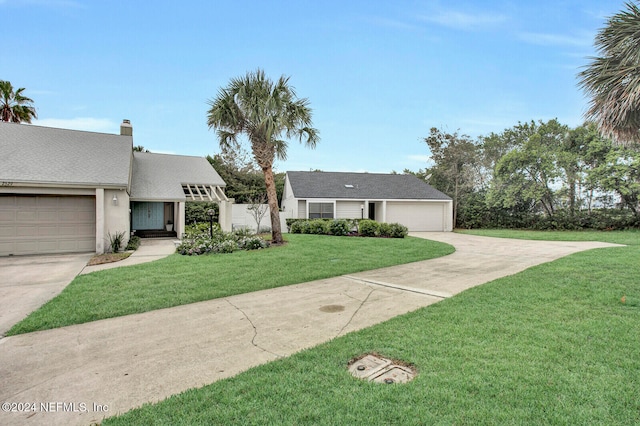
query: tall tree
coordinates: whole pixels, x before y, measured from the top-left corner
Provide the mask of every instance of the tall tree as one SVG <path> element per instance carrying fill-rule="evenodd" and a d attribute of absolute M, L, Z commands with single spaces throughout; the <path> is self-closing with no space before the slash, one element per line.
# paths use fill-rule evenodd
<path fill-rule="evenodd" d="M 444 132 L 436 128 L 431 128 L 429 137 L 424 138 L 424 142 L 428 145 L 434 165 L 423 172 L 429 176 L 428 180 L 431 185 L 452 197 L 453 201 L 453 223 L 456 224 L 458 217 L 458 211 L 466 196 L 471 193 L 476 184 L 477 176 L 477 148 L 473 141 L 467 135 L 459 135 L 456 131 L 452 134 Z"/>
<path fill-rule="evenodd" d="M 14 91 L 12 84 L 8 81 L 0 80 L 0 121 L 19 123 L 23 122 L 30 123 L 33 118 L 37 118 L 36 109 L 32 106 L 33 100 L 27 97 L 22 94 L 25 88 L 19 88 Z"/>
<path fill-rule="evenodd" d="M 607 136 L 613 137 L 619 144 L 626 145 L 640 142 L 640 8 L 632 2 L 626 2 L 626 9 L 609 18 L 606 26 L 599 31 L 594 42 L 598 54 L 584 70 L 579 73 L 580 85 L 591 98 L 590 107 L 586 114 L 587 119 L 595 121 L 602 132 Z"/>
<path fill-rule="evenodd" d="M 502 156 L 496 165 L 489 197 L 491 204 L 499 204 L 505 208 L 510 208 L 524 203 L 539 206 L 549 217 L 553 216 L 557 203 L 556 193 L 553 189 L 561 175 L 561 171 L 558 165 L 558 153 L 569 129 L 554 119 L 547 122 L 518 124 L 513 130 L 504 133 L 510 135 L 517 134 L 520 139 L 516 147 Z"/>
<path fill-rule="evenodd" d="M 275 83 L 266 77 L 263 70 L 249 72 L 243 77 L 231 79 L 228 86 L 220 89 L 216 97 L 208 102 L 210 106 L 207 123 L 210 129 L 216 129 L 221 149 L 233 149 L 239 146 L 238 138 L 242 133 L 248 137 L 254 158 L 264 175 L 272 226 L 272 242 L 278 244 L 283 242 L 280 224 L 278 202 L 273 171 L 274 159 L 286 160 L 288 143 L 284 138 L 296 138 L 312 149 L 319 140 L 319 133 L 312 125 L 311 112 L 307 98 L 298 99 L 294 88 L 289 85 L 289 77 L 281 76 Z"/>

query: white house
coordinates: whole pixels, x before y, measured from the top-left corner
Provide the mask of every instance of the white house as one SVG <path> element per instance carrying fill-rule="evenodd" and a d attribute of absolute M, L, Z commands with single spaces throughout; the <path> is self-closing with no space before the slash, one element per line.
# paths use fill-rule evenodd
<path fill-rule="evenodd" d="M 452 199 L 448 196 L 412 175 L 395 174 L 289 171 L 286 175 L 282 203 L 282 208 L 287 218 L 318 218 L 355 219 L 367 218 L 382 222 L 403 224 L 411 231 L 451 231 L 453 227 Z"/>
<path fill-rule="evenodd" d="M 109 236 L 124 231 L 126 241 L 131 232 L 171 230 L 170 235 L 180 237 L 184 231 L 186 200 L 219 202 L 221 227 L 231 229 L 231 204 L 224 193 L 225 183 L 205 158 L 173 155 L 133 152 L 132 126 L 127 119 L 123 121 L 119 135 L 61 129 L 11 123 L 0 122 L 0 256 L 93 251 L 103 254 L 109 243 Z"/>

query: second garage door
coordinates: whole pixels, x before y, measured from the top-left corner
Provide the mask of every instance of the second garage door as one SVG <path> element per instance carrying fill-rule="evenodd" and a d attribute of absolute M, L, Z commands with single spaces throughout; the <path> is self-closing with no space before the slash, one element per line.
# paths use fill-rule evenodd
<path fill-rule="evenodd" d="M 0 198 L 0 256 L 32 254 L 47 254 L 95 251 L 95 197 L 85 196 L 36 196 L 8 195 L 2 194 Z"/>
<path fill-rule="evenodd" d="M 415 232 L 424 231 L 445 231 L 445 203 L 397 202 L 388 202 L 386 210 L 386 223 L 399 223 L 404 225 L 411 231 Z"/>

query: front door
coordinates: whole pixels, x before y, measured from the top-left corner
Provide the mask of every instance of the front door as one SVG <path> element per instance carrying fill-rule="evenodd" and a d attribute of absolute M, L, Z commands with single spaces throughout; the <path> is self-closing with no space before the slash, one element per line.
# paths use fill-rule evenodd
<path fill-rule="evenodd" d="M 376 220 L 375 215 L 375 207 L 376 207 L 375 203 L 371 202 L 370 201 L 368 205 L 369 207 L 368 218 L 372 220 Z"/>
<path fill-rule="evenodd" d="M 134 202 L 132 210 L 132 228 L 135 230 L 159 230 L 164 229 L 164 203 L 152 202 Z"/>

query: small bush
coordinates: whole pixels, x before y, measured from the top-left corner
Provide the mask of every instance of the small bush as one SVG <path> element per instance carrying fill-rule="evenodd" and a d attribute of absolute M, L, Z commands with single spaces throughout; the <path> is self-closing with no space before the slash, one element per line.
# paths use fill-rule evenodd
<path fill-rule="evenodd" d="M 306 220 L 307 221 L 303 221 L 299 222 L 300 229 L 302 234 L 309 234 L 313 233 L 311 231 L 310 221 Z"/>
<path fill-rule="evenodd" d="M 238 248 L 238 244 L 236 241 L 229 239 L 231 240 L 225 240 L 214 245 L 213 246 L 212 251 L 215 253 L 231 253 L 237 250 Z"/>
<path fill-rule="evenodd" d="M 246 228 L 239 228 L 233 231 L 233 236 L 236 241 L 240 241 L 242 239 L 253 236 L 254 235 L 253 231 L 249 228 L 244 227 Z"/>
<path fill-rule="evenodd" d="M 378 235 L 381 237 L 390 237 L 391 229 L 391 225 L 387 223 L 379 223 L 379 230 Z"/>
<path fill-rule="evenodd" d="M 288 225 L 290 234 L 291 233 L 297 234 L 301 234 L 302 232 L 302 222 L 300 221 L 295 221 Z"/>
<path fill-rule="evenodd" d="M 367 237 L 375 237 L 379 235 L 380 231 L 380 224 L 374 220 L 367 219 L 359 221 L 359 231 L 360 235 Z"/>
<path fill-rule="evenodd" d="M 269 226 L 261 226 L 257 233 L 260 234 L 269 234 L 272 232 L 272 228 Z"/>
<path fill-rule="evenodd" d="M 405 238 L 408 234 L 408 228 L 405 226 L 398 223 L 393 223 L 389 224 L 389 232 L 387 236 L 393 238 Z"/>
<path fill-rule="evenodd" d="M 190 224 L 185 227 L 185 238 L 194 238 L 200 235 L 205 235 L 210 238 L 210 233 L 211 231 L 209 223 L 198 223 L 196 224 Z M 223 239 L 224 233 L 218 223 L 212 223 L 213 239 Z"/>
<path fill-rule="evenodd" d="M 309 234 L 323 235 L 327 235 L 329 232 L 329 223 L 326 221 L 322 219 L 314 219 L 316 220 L 309 221 Z"/>
<path fill-rule="evenodd" d="M 258 236 L 252 236 L 244 238 L 238 242 L 238 248 L 244 250 L 256 250 L 265 248 L 269 247 L 269 243 L 263 239 Z"/>
<path fill-rule="evenodd" d="M 339 236 L 347 236 L 351 228 L 348 221 L 343 219 L 337 219 L 339 220 L 334 220 L 329 223 L 329 231 L 332 235 Z"/>
<path fill-rule="evenodd" d="M 121 247 L 123 246 L 125 233 L 124 231 L 120 231 L 122 232 L 117 232 L 113 234 L 112 235 L 109 231 L 107 235 L 107 236 L 109 240 L 109 243 L 112 253 L 116 253 L 119 252 Z"/>
<path fill-rule="evenodd" d="M 140 247 L 141 241 L 140 237 L 136 236 L 131 236 L 126 247 L 126 250 L 136 250 Z"/>

